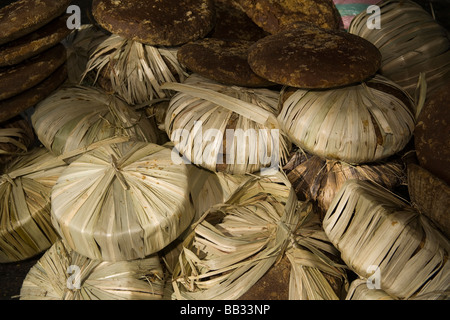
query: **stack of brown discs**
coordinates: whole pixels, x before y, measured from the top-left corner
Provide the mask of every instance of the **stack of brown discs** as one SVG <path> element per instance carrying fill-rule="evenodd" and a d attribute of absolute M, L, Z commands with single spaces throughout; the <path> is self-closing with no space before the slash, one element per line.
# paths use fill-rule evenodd
<path fill-rule="evenodd" d="M 18 0 L 0 9 L 0 86 L 2 90 L 0 94 L 0 122 L 7 121 L 33 106 L 47 96 L 65 81 L 67 72 L 65 68 L 66 54 L 64 46 L 60 43 L 70 32 L 66 25 L 66 17 L 65 12 L 70 2 L 69 0 L 60 1 L 42 0 Z"/>
<path fill-rule="evenodd" d="M 105 90 L 114 92 L 130 104 L 134 105 L 147 103 L 156 98 L 162 99 L 169 97 L 171 93 L 160 89 L 161 84 L 168 81 L 181 81 L 187 76 L 179 64 L 174 53 L 180 45 L 206 36 L 212 29 L 214 25 L 214 8 L 212 0 L 152 1 L 139 1 L 124 0 L 120 1 L 106 0 L 94 0 L 92 4 L 92 12 L 95 19 L 101 27 L 111 33 L 111 37 L 102 42 L 91 55 L 86 71 L 95 71 L 99 80 L 98 84 Z"/>

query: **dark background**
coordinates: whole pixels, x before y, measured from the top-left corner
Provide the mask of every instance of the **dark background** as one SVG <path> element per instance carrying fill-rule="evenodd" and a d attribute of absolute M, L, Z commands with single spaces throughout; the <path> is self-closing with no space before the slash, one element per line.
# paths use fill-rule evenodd
<path fill-rule="evenodd" d="M 5 300 L 18 299 L 17 296 L 20 292 L 23 280 L 29 270 L 37 261 L 41 255 L 28 260 L 16 263 L 2 264 L 0 262 L 0 300 Z M 413 0 L 418 3 L 426 10 L 431 13 L 431 7 L 433 7 L 435 16 L 437 21 L 450 30 L 450 0 Z M 72 4 L 80 6 L 82 13 L 82 24 L 92 23 L 94 22 L 90 12 L 92 0 L 73 0 Z M 6 0 L 0 0 L 0 8 L 14 1 Z"/>

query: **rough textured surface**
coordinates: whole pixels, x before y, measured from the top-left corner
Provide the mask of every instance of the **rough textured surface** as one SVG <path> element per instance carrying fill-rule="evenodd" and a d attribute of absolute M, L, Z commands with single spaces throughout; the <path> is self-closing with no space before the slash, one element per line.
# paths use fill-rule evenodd
<path fill-rule="evenodd" d="M 414 134 L 414 141 L 418 160 L 420 165 L 439 178 L 450 184 L 450 110 L 450 83 L 448 80 L 447 83 L 438 89 L 431 92 L 418 118 Z"/>
<path fill-rule="evenodd" d="M 236 39 L 252 41 L 258 40 L 268 35 L 268 33 L 254 23 L 242 9 L 236 3 L 236 1 L 230 0 L 215 0 L 216 22 L 210 37 L 222 39 Z"/>
<path fill-rule="evenodd" d="M 291 264 L 286 255 L 279 262 L 271 267 L 264 276 L 259 279 L 246 293 L 239 298 L 239 300 L 289 300 L 289 287 Z"/>
<path fill-rule="evenodd" d="M 64 14 L 37 30 L 23 37 L 0 46 L 0 67 L 8 66 L 17 64 L 54 46 L 65 38 L 70 32 L 66 25 L 66 21 L 68 16 Z"/>
<path fill-rule="evenodd" d="M 0 68 L 0 86 L 2 90 L 0 93 L 0 100 L 8 99 L 29 89 L 40 83 L 49 76 L 66 61 L 66 48 L 61 44 L 57 44 L 57 45 L 40 54 L 14 66 L 4 68 Z"/>
<path fill-rule="evenodd" d="M 32 107 L 44 99 L 60 86 L 67 78 L 67 73 L 66 66 L 64 65 L 56 70 L 52 75 L 36 86 L 20 94 L 8 99 L 0 101 L 0 122 L 8 120 L 26 110 Z"/>
<path fill-rule="evenodd" d="M 341 21 L 341 17 L 332 0 L 239 0 L 240 4 L 247 14 L 255 23 L 266 31 L 272 34 L 276 34 L 286 28 L 291 24 L 299 21 L 303 21 L 313 23 L 318 26 L 329 29 L 339 29 Z"/>
<path fill-rule="evenodd" d="M 414 163 L 408 164 L 408 189 L 411 200 L 412 206 L 419 210 L 424 215 L 430 218 L 441 231 L 450 239 L 450 216 L 448 210 L 450 207 L 450 186 L 443 181 L 432 174 L 427 170 Z"/>
<path fill-rule="evenodd" d="M 260 77 L 253 72 L 247 61 L 247 55 L 248 49 L 254 42 L 243 40 L 225 40 L 210 38 L 199 40 L 183 45 L 178 51 L 177 56 L 179 61 L 189 69 L 205 77 L 224 84 L 253 87 L 268 86 L 274 84 Z"/>
<path fill-rule="evenodd" d="M 375 46 L 363 38 L 349 34 L 343 31 L 322 29 L 304 22 L 300 27 L 263 38 L 250 47 L 248 59 L 250 66 L 256 74 L 273 82 L 294 87 L 310 89 L 338 87 L 360 82 L 374 75 L 379 68 L 381 61 L 381 54 Z"/>
<path fill-rule="evenodd" d="M 0 45 L 19 38 L 40 28 L 65 12 L 72 0 L 61 0 L 57 1 L 51 0 L 18 0 L 0 9 Z"/>
<path fill-rule="evenodd" d="M 93 14 L 98 23 L 104 28 L 112 33 L 117 34 L 123 37 L 150 45 L 159 45 L 174 46 L 183 44 L 205 36 L 210 32 L 213 27 L 215 18 L 214 11 L 214 5 L 212 0 L 183 0 L 177 1 L 173 0 L 161 1 L 155 0 L 143 1 L 121 0 L 94 0 L 92 4 Z"/>

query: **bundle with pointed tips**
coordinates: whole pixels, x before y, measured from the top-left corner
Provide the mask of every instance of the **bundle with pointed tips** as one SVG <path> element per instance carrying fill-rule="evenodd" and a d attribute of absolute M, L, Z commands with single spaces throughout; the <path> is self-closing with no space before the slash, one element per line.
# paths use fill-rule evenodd
<path fill-rule="evenodd" d="M 157 255 L 150 256 L 144 259 L 112 263 L 99 260 L 93 260 L 83 256 L 74 251 L 62 240 L 58 240 L 39 260 L 30 270 L 24 280 L 20 292 L 20 300 L 161 300 L 164 295 L 164 274 Z"/>

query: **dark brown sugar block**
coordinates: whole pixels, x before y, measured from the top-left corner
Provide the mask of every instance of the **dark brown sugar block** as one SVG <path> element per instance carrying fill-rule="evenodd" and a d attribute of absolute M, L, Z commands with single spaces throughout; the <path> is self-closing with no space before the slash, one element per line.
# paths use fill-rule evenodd
<path fill-rule="evenodd" d="M 0 45 L 17 39 L 30 33 L 49 23 L 51 21 L 64 13 L 71 2 L 71 0 L 18 0 L 0 9 Z"/>
<path fill-rule="evenodd" d="M 51 75 L 43 81 L 34 87 L 20 94 L 8 99 L 0 101 L 0 122 L 8 120 L 18 115 L 24 111 L 34 106 L 47 97 L 62 84 L 67 78 L 67 70 L 65 64 L 60 67 Z"/>
<path fill-rule="evenodd" d="M 362 38 L 343 31 L 322 29 L 307 23 L 302 23 L 302 27 L 284 31 L 277 34 L 268 36 L 256 42 L 249 48 L 248 62 L 255 73 L 273 82 L 298 88 L 313 89 L 322 89 L 343 86 L 360 82 L 374 75 L 379 68 L 381 61 L 381 55 L 378 49 L 368 41 Z"/>
<path fill-rule="evenodd" d="M 427 170 L 416 163 L 410 163 L 407 168 L 408 180 L 407 179 L 408 190 L 412 204 L 420 212 L 431 219 L 444 234 L 448 237 L 450 237 L 450 216 L 449 212 L 450 202 L 450 186 Z"/>
<path fill-rule="evenodd" d="M 126 0 L 93 0 L 92 6 L 94 19 L 104 28 L 112 33 L 119 35 L 125 38 L 140 42 L 149 45 L 154 45 L 177 46 L 206 36 L 212 29 L 215 21 L 214 8 L 214 4 L 212 0 L 167 0 L 163 1 L 153 0 L 144 1 Z"/>
<path fill-rule="evenodd" d="M 48 23 L 48 24 L 31 33 L 13 41 L 7 43 L 0 46 L 0 67 L 15 65 L 44 51 L 54 46 L 63 40 L 72 31 L 67 28 L 66 22 L 68 15 L 64 14 Z"/>
<path fill-rule="evenodd" d="M 65 47 L 61 44 L 57 44 L 57 45 L 40 54 L 21 63 L 10 67 L 0 68 L 0 100 L 7 99 L 27 90 L 33 87 L 41 82 L 49 76 L 66 61 L 67 57 Z"/>
<path fill-rule="evenodd" d="M 419 164 L 437 177 L 443 180 L 450 185 L 450 92 L 450 81 L 447 81 L 443 86 L 431 92 L 427 99 L 425 104 L 418 117 L 416 126 L 414 132 L 414 143 Z"/>
<path fill-rule="evenodd" d="M 339 12 L 334 4 L 333 0 L 239 0 L 240 5 L 250 18 L 259 26 L 271 34 L 275 34 L 283 30 L 291 24 L 301 21 L 313 23 L 320 27 L 328 29 L 339 29 L 341 20 Z"/>
<path fill-rule="evenodd" d="M 210 37 L 222 39 L 235 39 L 253 41 L 261 39 L 269 34 L 253 22 L 234 0 L 215 0 L 216 22 Z"/>
<path fill-rule="evenodd" d="M 248 48 L 255 42 L 243 40 L 226 40 L 210 38 L 206 38 L 183 45 L 178 51 L 177 54 L 178 61 L 192 71 L 200 75 L 224 84 L 252 87 L 270 86 L 274 84 L 255 74 L 250 67 L 247 61 L 247 56 Z"/>

